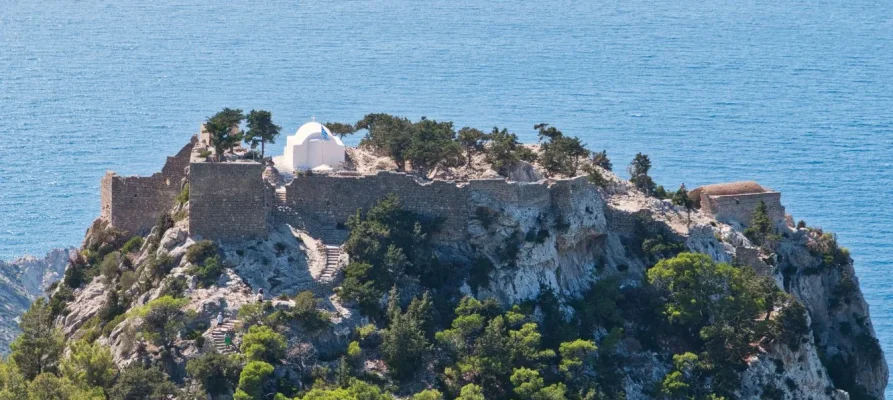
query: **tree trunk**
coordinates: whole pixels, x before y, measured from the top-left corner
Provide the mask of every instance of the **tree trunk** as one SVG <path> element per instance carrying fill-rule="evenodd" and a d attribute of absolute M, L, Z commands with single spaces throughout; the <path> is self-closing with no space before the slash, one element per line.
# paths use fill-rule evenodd
<path fill-rule="evenodd" d="M 263 160 L 265 151 L 265 142 L 263 139 L 261 142 L 261 161 Z"/>

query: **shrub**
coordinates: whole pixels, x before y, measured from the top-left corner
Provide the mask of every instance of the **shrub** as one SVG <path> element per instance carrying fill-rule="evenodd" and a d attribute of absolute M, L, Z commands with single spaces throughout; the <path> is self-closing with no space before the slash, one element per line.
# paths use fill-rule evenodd
<path fill-rule="evenodd" d="M 606 188 L 610 183 L 610 181 L 604 177 L 600 170 L 594 166 L 590 164 L 583 165 L 583 172 L 586 174 L 588 182 L 592 184 L 601 188 Z"/>
<path fill-rule="evenodd" d="M 134 310 L 136 315 L 143 318 L 142 333 L 150 340 L 158 345 L 168 347 L 172 344 L 181 330 L 185 327 L 187 319 L 187 314 L 181 308 L 188 303 L 188 299 L 175 299 L 169 296 L 164 296 L 151 301 L 141 308 Z"/>
<path fill-rule="evenodd" d="M 208 352 L 197 358 L 188 361 L 186 368 L 187 374 L 194 379 L 202 384 L 207 393 L 215 396 L 227 393 L 238 383 L 240 374 L 242 369 L 241 364 L 237 357 L 224 355 L 214 352 Z"/>
<path fill-rule="evenodd" d="M 681 242 L 675 242 L 666 240 L 663 235 L 658 234 L 658 235 L 647 238 L 642 242 L 642 251 L 647 255 L 657 258 L 668 258 L 673 257 L 685 250 L 685 245 Z"/>
<path fill-rule="evenodd" d="M 404 379 L 412 376 L 421 364 L 423 355 L 428 351 L 429 345 L 424 333 L 425 319 L 431 316 L 410 311 L 420 308 L 421 299 L 414 299 L 408 310 L 404 313 L 399 306 L 399 297 L 395 286 L 391 291 L 388 308 L 389 326 L 382 333 L 383 340 L 381 348 L 383 358 L 390 368 L 394 375 L 400 379 Z"/>
<path fill-rule="evenodd" d="M 84 342 L 76 342 L 71 345 L 71 350 L 67 357 L 61 362 L 61 370 L 64 377 L 81 386 L 92 386 L 106 388 L 110 387 L 117 371 L 116 365 L 108 348 L 98 344 L 92 344 Z"/>
<path fill-rule="evenodd" d="M 600 167 L 608 171 L 612 171 L 612 164 L 607 155 L 606 150 L 599 152 L 593 152 L 592 157 L 592 164 L 596 166 Z"/>
<path fill-rule="evenodd" d="M 126 254 L 137 251 L 139 250 L 144 242 L 143 237 L 139 236 L 135 236 L 131 238 L 122 246 L 121 251 L 122 254 Z"/>
<path fill-rule="evenodd" d="M 167 296 L 175 298 L 180 298 L 184 297 L 185 293 L 188 288 L 188 284 L 186 278 L 182 276 L 178 276 L 172 278 L 166 279 L 162 290 L 159 296 Z"/>
<path fill-rule="evenodd" d="M 362 355 L 362 351 L 360 347 L 359 342 L 353 341 L 349 343 L 346 354 L 350 359 L 355 360 L 359 359 Z"/>
<path fill-rule="evenodd" d="M 198 278 L 198 285 L 201 287 L 208 287 L 214 284 L 222 274 L 225 268 L 224 264 L 217 255 L 205 259 L 201 264 L 194 264 L 189 272 Z"/>
<path fill-rule="evenodd" d="M 219 255 L 219 250 L 216 244 L 210 240 L 202 240 L 195 243 L 188 248 L 185 257 L 188 262 L 195 264 L 201 264 L 207 259 Z"/>
<path fill-rule="evenodd" d="M 309 291 L 304 291 L 295 296 L 295 306 L 293 311 L 295 318 L 302 322 L 307 329 L 312 332 L 316 332 L 328 327 L 330 320 L 328 314 L 318 309 L 319 300 Z"/>
<path fill-rule="evenodd" d="M 249 360 L 256 361 L 265 361 L 273 363 L 277 362 L 285 356 L 285 352 L 286 346 L 285 339 L 281 334 L 274 332 L 269 326 L 252 326 L 243 338 L 240 350 Z"/>
<path fill-rule="evenodd" d="M 240 373 L 238 388 L 234 396 L 234 400 L 247 400 L 262 399 L 264 394 L 263 388 L 267 381 L 272 375 L 274 370 L 273 366 L 265 362 L 259 361 L 250 361 Z"/>
<path fill-rule="evenodd" d="M 181 191 L 177 196 L 175 201 L 177 205 L 182 205 L 189 201 L 189 183 L 186 183 Z"/>
<path fill-rule="evenodd" d="M 806 315 L 807 310 L 799 301 L 792 299 L 790 304 L 781 310 L 777 320 L 780 330 L 780 340 L 787 345 L 794 351 L 798 350 L 800 346 L 802 338 L 809 333 L 809 328 Z"/>
<path fill-rule="evenodd" d="M 144 269 L 153 281 L 165 277 L 174 267 L 174 260 L 169 255 L 165 254 L 158 255 L 156 254 L 149 258 L 144 265 Z"/>
<path fill-rule="evenodd" d="M 63 283 L 52 296 L 50 299 L 49 304 L 51 311 L 51 315 L 54 317 L 67 313 L 67 303 L 74 300 L 74 293 L 71 287 Z"/>
<path fill-rule="evenodd" d="M 489 275 L 496 268 L 488 258 L 480 257 L 479 256 L 471 266 L 469 270 L 469 276 L 467 282 L 476 293 L 479 288 L 489 286 Z"/>
<path fill-rule="evenodd" d="M 109 390 L 108 395 L 109 400 L 163 399 L 169 396 L 175 396 L 178 391 L 175 385 L 168 380 L 166 375 L 157 368 L 144 369 L 136 363 L 122 371 L 115 383 Z"/>
<path fill-rule="evenodd" d="M 117 252 L 112 252 L 105 256 L 102 261 L 100 265 L 100 271 L 105 280 L 106 284 L 112 282 L 118 275 L 119 270 L 119 266 L 121 262 L 121 253 Z"/>

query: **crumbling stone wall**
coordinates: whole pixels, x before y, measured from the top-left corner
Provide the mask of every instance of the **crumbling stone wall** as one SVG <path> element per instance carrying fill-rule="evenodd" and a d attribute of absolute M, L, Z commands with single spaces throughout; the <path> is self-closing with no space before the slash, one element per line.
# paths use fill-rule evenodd
<path fill-rule="evenodd" d="M 264 166 L 255 162 L 232 162 L 226 163 L 204 162 L 192 162 L 190 166 L 190 185 L 189 234 L 194 237 L 228 242 L 256 238 L 267 237 L 267 216 L 269 212 L 271 199 L 268 186 L 262 179 Z"/>
<path fill-rule="evenodd" d="M 109 222 L 111 226 L 135 234 L 145 234 L 152 227 L 161 213 L 170 209 L 176 196 L 180 193 L 186 175 L 191 153 L 198 138 L 194 137 L 175 156 L 169 157 L 161 171 L 147 177 L 132 176 L 123 178 L 112 171 L 107 172 L 101 181 L 101 218 Z"/>
<path fill-rule="evenodd" d="M 712 216 L 719 221 L 730 223 L 736 222 L 746 226 L 750 223 L 754 211 L 761 200 L 765 202 L 767 206 L 768 213 L 771 219 L 777 223 L 783 223 L 785 219 L 785 210 L 781 203 L 780 198 L 781 194 L 778 192 L 766 192 L 762 193 L 738 194 L 733 195 L 711 196 L 704 194 L 701 199 L 702 209 L 708 214 Z"/>
<path fill-rule="evenodd" d="M 366 210 L 391 193 L 396 193 L 403 208 L 428 217 L 440 217 L 444 218 L 439 235 L 440 239 L 459 238 L 464 234 L 467 216 L 466 189 L 453 183 L 441 181 L 421 182 L 406 174 L 382 171 L 376 175 L 366 176 L 320 175 L 297 177 L 286 187 L 287 205 L 297 213 L 310 216 L 326 223 L 334 224 L 343 223 L 359 209 Z"/>

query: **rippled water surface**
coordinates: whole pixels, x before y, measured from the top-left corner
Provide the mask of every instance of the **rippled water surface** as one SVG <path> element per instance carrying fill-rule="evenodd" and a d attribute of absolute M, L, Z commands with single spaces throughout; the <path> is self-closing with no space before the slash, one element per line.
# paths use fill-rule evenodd
<path fill-rule="evenodd" d="M 310 1 L 220 2 L 187 0 L 39 1 L 4 0 L 0 10 L 0 260 L 79 243 L 85 229 L 99 213 L 99 180 L 107 168 L 126 174 L 151 174 L 196 131 L 201 120 L 224 106 L 269 109 L 289 133 L 314 115 L 323 120 L 354 121 L 370 111 L 453 120 L 460 126 L 505 126 L 534 141 L 533 123 L 550 122 L 567 133 L 584 137 L 591 149 L 607 149 L 616 166 L 623 166 L 640 150 L 652 156 L 656 181 L 672 187 L 751 178 L 782 192 L 785 205 L 795 218 L 838 232 L 842 244 L 850 248 L 887 360 L 893 360 L 893 273 L 891 261 L 893 221 L 893 8 L 885 1 L 673 1 L 669 2 L 617 1 L 588 2 L 502 1 Z"/>

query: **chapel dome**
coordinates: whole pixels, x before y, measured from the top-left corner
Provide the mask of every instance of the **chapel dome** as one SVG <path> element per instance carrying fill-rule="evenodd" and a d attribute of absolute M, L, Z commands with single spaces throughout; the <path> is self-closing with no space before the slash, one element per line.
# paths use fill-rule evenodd
<path fill-rule="evenodd" d="M 294 136 L 296 139 L 296 143 L 303 143 L 309 140 L 331 140 L 338 144 L 343 146 L 343 144 L 339 138 L 331 134 L 330 130 L 323 125 L 314 121 L 306 123 L 299 128 Z M 324 130 L 325 135 L 322 134 Z"/>

